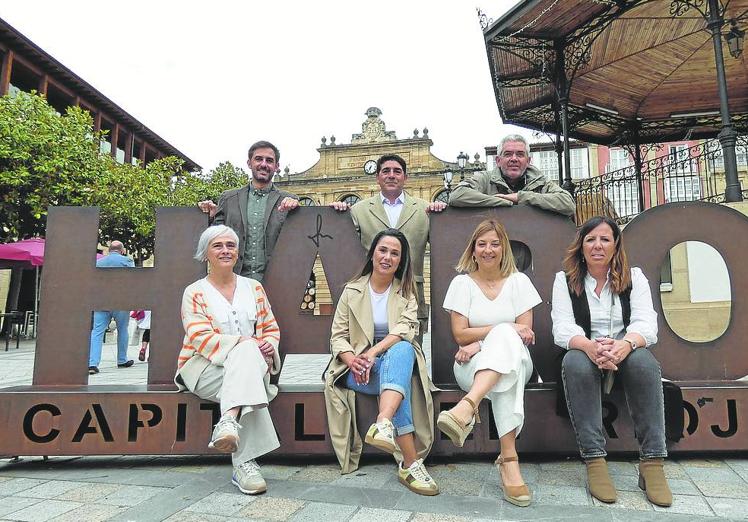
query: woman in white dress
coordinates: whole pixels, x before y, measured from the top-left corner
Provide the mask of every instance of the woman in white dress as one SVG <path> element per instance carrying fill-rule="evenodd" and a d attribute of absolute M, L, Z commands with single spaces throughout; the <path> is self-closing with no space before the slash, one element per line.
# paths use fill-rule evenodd
<path fill-rule="evenodd" d="M 475 425 L 479 402 L 486 396 L 491 402 L 493 414 L 500 439 L 500 454 L 496 461 L 505 499 L 513 504 L 524 507 L 530 504 L 531 494 L 521 475 L 515 444 L 524 422 L 524 387 L 531 376 L 533 365 L 526 345 L 534 343 L 532 308 L 541 303 L 541 298 L 527 276 L 516 270 L 508 237 L 504 228 L 498 221 L 489 218 L 477 226 L 456 268 L 461 274 L 454 278 L 447 292 L 443 306 L 451 315 L 452 333 L 459 347 L 455 357 L 454 373 L 458 384 L 467 393 L 452 409 L 439 413 L 437 427 L 460 448 Z"/>

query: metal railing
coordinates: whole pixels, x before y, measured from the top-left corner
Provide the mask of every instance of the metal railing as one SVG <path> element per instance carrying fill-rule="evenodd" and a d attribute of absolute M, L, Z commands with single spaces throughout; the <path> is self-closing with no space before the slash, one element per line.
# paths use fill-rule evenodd
<path fill-rule="evenodd" d="M 658 146 L 658 152 L 669 146 L 669 152 L 642 163 L 641 173 L 632 165 L 591 178 L 575 180 L 576 216 L 577 224 L 595 215 L 605 215 L 613 218 L 623 225 L 644 210 L 659 205 L 673 202 L 702 200 L 716 202 L 724 201 L 725 176 L 721 145 L 718 140 L 712 139 L 688 148 L 675 145 Z M 739 172 L 744 172 L 748 167 L 748 138 L 740 136 L 736 148 Z"/>

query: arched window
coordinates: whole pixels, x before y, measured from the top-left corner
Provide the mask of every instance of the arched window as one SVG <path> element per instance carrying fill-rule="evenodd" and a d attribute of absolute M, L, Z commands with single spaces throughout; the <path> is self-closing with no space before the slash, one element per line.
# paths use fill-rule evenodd
<path fill-rule="evenodd" d="M 340 201 L 347 203 L 352 206 L 353 205 L 362 199 L 358 196 L 354 194 L 348 194 L 340 199 Z"/>
<path fill-rule="evenodd" d="M 300 196 L 299 201 L 300 206 L 315 206 L 315 203 L 313 199 L 308 197 L 301 197 Z"/>
<path fill-rule="evenodd" d="M 440 190 L 434 197 L 434 201 L 439 201 L 443 202 L 446 204 L 450 203 L 449 202 L 449 192 L 446 190 Z"/>

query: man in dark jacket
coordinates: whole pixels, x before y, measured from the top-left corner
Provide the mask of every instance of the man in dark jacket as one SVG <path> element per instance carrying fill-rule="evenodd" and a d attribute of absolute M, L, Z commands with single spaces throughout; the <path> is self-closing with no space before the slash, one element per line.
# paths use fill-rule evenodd
<path fill-rule="evenodd" d="M 271 256 L 288 211 L 294 210 L 299 206 L 298 198 L 294 195 L 276 188 L 272 182 L 273 175 L 279 171 L 279 151 L 275 145 L 266 141 L 258 141 L 251 146 L 248 153 L 248 165 L 252 174 L 249 184 L 241 188 L 225 191 L 220 197 L 217 205 L 209 200 L 198 203 L 201 210 L 210 214 L 213 224 L 224 224 L 234 229 L 239 238 L 239 258 L 234 268 L 236 273 L 262 281 L 267 264 Z"/>

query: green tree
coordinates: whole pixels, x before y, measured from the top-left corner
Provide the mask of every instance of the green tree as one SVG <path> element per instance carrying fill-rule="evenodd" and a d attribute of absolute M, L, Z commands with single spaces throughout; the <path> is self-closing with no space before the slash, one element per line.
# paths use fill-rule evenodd
<path fill-rule="evenodd" d="M 183 171 L 183 160 L 169 157 L 150 162 L 145 169 L 136 166 L 117 163 L 110 159 L 108 168 L 96 184 L 91 201 L 101 209 L 100 225 L 101 241 L 106 242 L 116 239 L 121 240 L 139 265 L 152 255 L 154 247 L 155 209 L 160 206 L 193 206 L 199 201 L 206 199 L 217 199 L 224 190 L 245 184 L 247 178 L 245 172 L 228 162 L 222 163 L 207 174 Z"/>
<path fill-rule="evenodd" d="M 92 183 L 107 169 L 99 152 L 99 143 L 103 134 L 93 131 L 93 123 L 89 112 L 71 106 L 64 115 L 60 115 L 40 96 L 34 93 L 19 92 L 14 95 L 0 97 L 0 241 L 7 241 L 44 234 L 48 205 L 85 205 L 91 203 Z"/>

